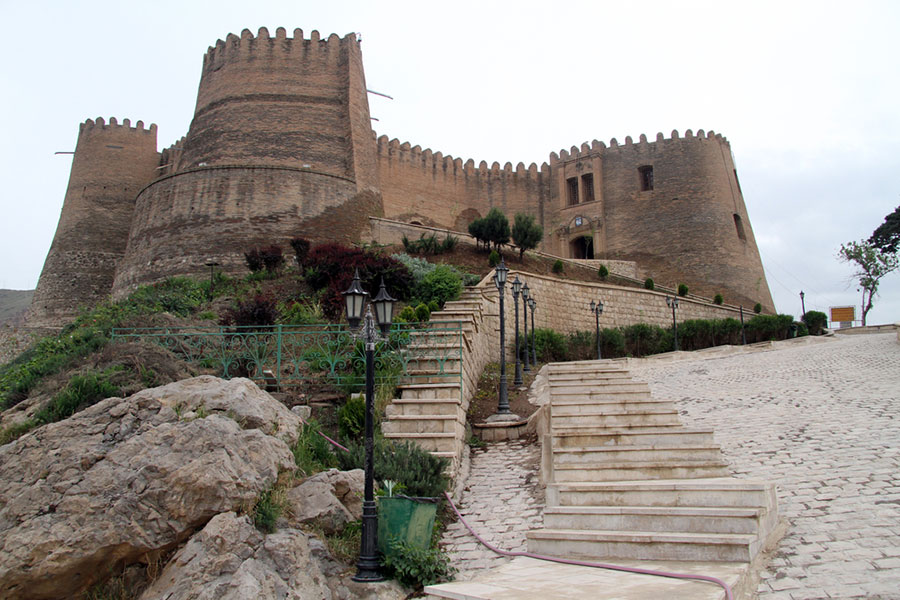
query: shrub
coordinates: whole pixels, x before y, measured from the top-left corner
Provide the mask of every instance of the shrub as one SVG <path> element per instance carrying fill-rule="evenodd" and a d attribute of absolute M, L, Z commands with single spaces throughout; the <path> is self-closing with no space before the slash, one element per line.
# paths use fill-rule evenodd
<path fill-rule="evenodd" d="M 438 548 L 423 549 L 415 547 L 398 540 L 393 540 L 389 546 L 389 550 L 383 560 L 383 566 L 398 581 L 405 586 L 417 589 L 426 586 L 449 580 L 456 571 L 450 564 L 445 554 Z"/>
<path fill-rule="evenodd" d="M 601 280 L 606 280 L 609 275 L 609 271 L 607 267 L 604 265 L 600 265 L 599 269 L 598 270 L 598 275 Z"/>
<path fill-rule="evenodd" d="M 683 297 L 687 295 L 688 293 L 688 286 L 682 283 L 678 285 L 677 291 L 678 295 Z"/>
<path fill-rule="evenodd" d="M 320 304 L 310 299 L 300 301 L 280 302 L 276 306 L 278 315 L 277 323 L 289 325 L 296 325 L 315 324 L 324 322 L 325 318 Z"/>
<path fill-rule="evenodd" d="M 337 412 L 339 431 L 341 438 L 345 440 L 354 439 L 359 439 L 364 432 L 365 420 L 365 400 L 361 394 L 355 394 L 350 396 L 341 408 Z"/>
<path fill-rule="evenodd" d="M 746 326 L 748 342 L 756 342 L 772 340 L 783 340 L 789 337 L 791 326 L 794 323 L 792 315 L 757 315 L 748 321 Z"/>
<path fill-rule="evenodd" d="M 499 253 L 495 250 L 491 250 L 490 254 L 488 259 L 489 265 L 492 268 L 496 267 L 501 261 L 501 257 Z"/>
<path fill-rule="evenodd" d="M 221 321 L 223 325 L 246 326 L 266 326 L 275 324 L 278 314 L 275 300 L 262 294 L 257 294 L 252 297 L 239 302 L 234 306 L 226 311 Z"/>
<path fill-rule="evenodd" d="M 669 339 L 669 346 L 665 347 L 661 341 L 665 334 L 664 330 L 658 326 L 641 323 L 622 328 L 622 332 L 625 342 L 625 349 L 628 354 L 632 356 L 639 357 L 671 349 L 671 339 Z M 659 346 L 664 346 L 664 350 Z"/>
<path fill-rule="evenodd" d="M 553 265 L 552 269 L 553 273 L 558 274 L 562 274 L 564 271 L 564 266 L 562 261 L 558 259 L 557 259 Z"/>
<path fill-rule="evenodd" d="M 423 232 L 417 241 L 410 241 L 405 234 L 402 239 L 402 242 L 406 251 L 411 254 L 431 254 L 436 255 L 454 251 L 459 239 L 447 233 L 443 241 L 438 241 L 437 234 L 434 233 L 427 238 Z"/>
<path fill-rule="evenodd" d="M 810 335 L 822 335 L 824 328 L 827 326 L 828 320 L 826 313 L 818 311 L 807 311 L 802 317 L 802 321 L 806 326 Z"/>
<path fill-rule="evenodd" d="M 544 362 L 565 361 L 567 354 L 565 336 L 551 329 L 546 329 L 538 328 L 534 330 L 534 344 L 536 353 L 539 361 Z"/>
<path fill-rule="evenodd" d="M 295 253 L 296 259 L 299 266 L 305 266 L 307 257 L 310 249 L 311 244 L 309 240 L 300 237 L 291 239 L 290 244 Z"/>
<path fill-rule="evenodd" d="M 596 358 L 596 337 L 594 332 L 590 331 L 577 331 L 567 335 L 567 347 L 565 360 L 571 361 L 578 360 L 590 360 Z"/>
<path fill-rule="evenodd" d="M 430 318 L 430 310 L 427 304 L 421 302 L 415 309 L 416 320 L 420 322 L 427 322 Z"/>
<path fill-rule="evenodd" d="M 468 231 L 471 236 L 475 238 L 477 247 L 481 247 L 483 243 L 486 247 L 488 243 L 485 230 L 485 223 L 484 219 L 479 218 L 470 223 L 468 227 Z"/>
<path fill-rule="evenodd" d="M 291 448 L 295 463 L 304 476 L 310 476 L 320 471 L 336 466 L 338 461 L 329 442 L 320 435 L 320 427 L 315 421 L 301 425 L 298 439 Z"/>
<path fill-rule="evenodd" d="M 722 305 L 724 301 L 724 299 L 721 293 L 717 293 L 714 297 L 713 300 L 714 304 L 718 305 Z"/>
<path fill-rule="evenodd" d="M 601 345 L 601 352 L 603 357 L 608 358 L 620 357 L 624 355 L 625 345 L 625 338 L 620 330 L 612 328 L 605 328 L 600 331 Z"/>
<path fill-rule="evenodd" d="M 762 307 L 761 303 L 756 303 L 753 308 L 753 312 L 759 315 L 762 311 Z"/>
<path fill-rule="evenodd" d="M 648 290 L 654 290 L 655 286 L 654 282 L 652 278 L 647 278 L 644 283 L 644 288 Z"/>
<path fill-rule="evenodd" d="M 447 463 L 446 459 L 432 455 L 427 451 L 408 441 L 401 443 L 394 443 L 382 438 L 376 438 L 373 451 L 375 479 L 379 481 L 390 480 L 402 484 L 408 495 L 415 497 L 438 497 L 447 489 L 448 480 L 444 472 Z M 345 470 L 364 468 L 365 450 L 363 441 L 352 441 L 347 444 L 349 452 L 342 452 L 337 455 L 340 469 Z"/>
<path fill-rule="evenodd" d="M 514 220 L 514 224 L 511 232 L 512 238 L 515 244 L 519 249 L 520 257 L 521 262 L 525 251 L 536 248 L 543 237 L 543 230 L 541 226 L 536 223 L 534 215 L 528 215 L 520 213 L 515 215 Z"/>
<path fill-rule="evenodd" d="M 260 493 L 254 506 L 252 515 L 255 526 L 261 531 L 267 533 L 273 533 L 276 529 L 276 522 L 283 512 L 286 505 L 286 501 L 282 493 L 275 489 L 271 488 Z"/>
<path fill-rule="evenodd" d="M 492 208 L 484 219 L 485 222 L 484 231 L 485 238 L 488 242 L 493 243 L 495 249 L 499 251 L 500 246 L 509 242 L 510 236 L 510 231 L 508 219 L 497 207 Z"/>
<path fill-rule="evenodd" d="M 438 265 L 423 277 L 421 283 L 416 286 L 415 295 L 419 300 L 426 302 L 435 301 L 441 306 L 449 300 L 457 300 L 462 290 L 462 278 L 456 270 L 447 265 Z"/>
<path fill-rule="evenodd" d="M 428 302 L 428 307 L 430 312 L 433 313 L 439 311 L 441 308 L 441 306 L 436 300 L 432 299 L 432 300 Z"/>
<path fill-rule="evenodd" d="M 809 330 L 806 324 L 801 321 L 801 322 L 796 323 L 797 328 L 796 333 L 796 337 L 803 337 L 809 335 Z"/>
<path fill-rule="evenodd" d="M 250 271 L 255 273 L 261 271 L 264 267 L 264 263 L 261 255 L 259 249 L 254 249 L 244 254 L 246 264 Z"/>
<path fill-rule="evenodd" d="M 415 308 L 411 306 L 405 306 L 400 312 L 394 320 L 408 322 L 415 322 L 417 321 Z"/>
<path fill-rule="evenodd" d="M 253 249 L 245 254 L 245 261 L 249 269 L 254 273 L 264 270 L 268 273 L 276 273 L 284 263 L 284 259 L 282 249 L 276 245 L 266 247 Z"/>

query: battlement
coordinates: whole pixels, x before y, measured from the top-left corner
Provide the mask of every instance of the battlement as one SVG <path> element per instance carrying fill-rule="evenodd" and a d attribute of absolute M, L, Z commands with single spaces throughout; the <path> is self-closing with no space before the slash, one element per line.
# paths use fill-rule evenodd
<path fill-rule="evenodd" d="M 133 128 L 130 119 L 126 118 L 119 124 L 116 117 L 110 117 L 108 124 L 103 117 L 99 117 L 95 120 L 89 119 L 79 125 L 79 136 L 86 133 L 101 130 L 110 130 L 123 131 L 129 129 L 136 133 L 147 134 L 155 136 L 157 132 L 157 124 L 151 124 L 149 128 L 145 128 L 143 120 L 138 120 Z"/>
<path fill-rule="evenodd" d="M 310 34 L 310 38 L 305 40 L 303 30 L 298 28 L 293 30 L 293 37 L 287 37 L 285 28 L 278 27 L 273 38 L 266 27 L 261 27 L 255 37 L 249 29 L 244 29 L 239 36 L 232 33 L 228 34 L 224 40 L 219 39 L 214 46 L 210 46 L 204 56 L 203 63 L 203 71 L 216 70 L 226 63 L 239 61 L 252 60 L 258 57 L 273 60 L 275 54 L 281 54 L 287 57 L 302 53 L 307 61 L 310 52 L 317 51 L 326 56 L 330 55 L 337 56 L 343 44 L 352 42 L 359 43 L 359 39 L 354 32 L 341 37 L 333 33 L 323 40 L 315 29 Z"/>
<path fill-rule="evenodd" d="M 589 145 L 586 141 L 580 148 L 573 145 L 569 151 L 562 149 L 559 153 L 553 152 L 550 156 L 550 164 L 595 156 L 610 152 L 629 150 L 645 149 L 658 144 L 664 146 L 674 143 L 717 141 L 721 143 L 728 144 L 727 138 L 711 130 L 707 132 L 700 128 L 695 136 L 692 130 L 688 129 L 681 138 L 677 130 L 673 130 L 669 138 L 665 138 L 662 132 L 657 133 L 655 141 L 649 142 L 646 134 L 641 134 L 637 143 L 634 142 L 631 136 L 626 136 L 624 144 L 620 144 L 616 138 L 612 138 L 608 146 L 603 141 L 593 140 Z"/>
<path fill-rule="evenodd" d="M 511 162 L 507 162 L 502 166 L 496 161 L 490 165 L 482 160 L 476 167 L 473 159 L 465 160 L 433 151 L 429 147 L 424 150 L 419 145 L 413 146 L 408 142 L 400 142 L 397 138 L 390 139 L 384 134 L 376 140 L 376 150 L 379 160 L 396 161 L 412 167 L 420 167 L 423 171 L 440 170 L 451 176 L 457 174 L 472 178 L 526 178 L 536 182 L 540 173 L 549 171 L 549 164 L 543 163 L 539 168 L 536 163 L 532 163 L 527 167 L 520 161 L 514 168 Z"/>

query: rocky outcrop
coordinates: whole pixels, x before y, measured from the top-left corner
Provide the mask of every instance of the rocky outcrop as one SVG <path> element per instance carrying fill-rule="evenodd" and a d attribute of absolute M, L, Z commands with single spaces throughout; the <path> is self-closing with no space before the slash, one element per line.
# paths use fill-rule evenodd
<path fill-rule="evenodd" d="M 146 555 L 176 547 L 218 514 L 252 506 L 259 493 L 274 484 L 280 471 L 294 468 L 288 442 L 296 438 L 299 418 L 247 380 L 225 381 L 206 376 L 144 391 L 125 399 L 109 398 L 59 423 L 46 425 L 0 448 L 0 598 L 69 598 L 123 565 L 142 560 Z"/>
<path fill-rule="evenodd" d="M 311 523 L 319 526 L 325 534 L 329 534 L 341 531 L 346 523 L 362 518 L 362 496 L 364 488 L 364 471 L 360 469 L 345 472 L 332 469 L 312 476 L 288 492 L 287 499 L 293 520 L 299 523 Z"/>

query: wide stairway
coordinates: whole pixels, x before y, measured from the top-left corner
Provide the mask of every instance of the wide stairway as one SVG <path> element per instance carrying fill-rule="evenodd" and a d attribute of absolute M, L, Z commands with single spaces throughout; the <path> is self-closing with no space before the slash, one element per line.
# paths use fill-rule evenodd
<path fill-rule="evenodd" d="M 484 325 L 480 292 L 466 288 L 458 301 L 448 301 L 441 311 L 433 312 L 426 330 L 410 332 L 411 341 L 407 348 L 407 376 L 398 384 L 399 394 L 386 408 L 382 430 L 384 437 L 399 441 L 410 440 L 435 455 L 447 458 L 450 462 L 449 476 L 455 477 L 465 441 L 466 412 L 468 405 L 462 361 L 471 353 L 473 338 Z"/>
<path fill-rule="evenodd" d="M 549 431 L 542 432 L 544 479 L 547 484 L 544 528 L 528 533 L 528 551 L 539 554 L 593 560 L 628 559 L 691 561 L 749 562 L 763 546 L 778 517 L 774 483 L 732 478 L 711 431 L 684 427 L 672 402 L 653 398 L 647 384 L 633 381 L 627 371 L 613 362 L 590 361 L 549 365 Z"/>

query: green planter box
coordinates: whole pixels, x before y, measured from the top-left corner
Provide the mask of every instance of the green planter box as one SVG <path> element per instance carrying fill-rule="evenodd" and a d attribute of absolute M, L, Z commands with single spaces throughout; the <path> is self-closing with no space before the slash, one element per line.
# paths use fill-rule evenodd
<path fill-rule="evenodd" d="M 431 537 L 438 505 L 438 498 L 412 498 L 404 496 L 378 497 L 378 549 L 382 554 L 386 554 L 392 541 L 399 540 L 411 546 L 425 550 L 430 548 Z"/>

